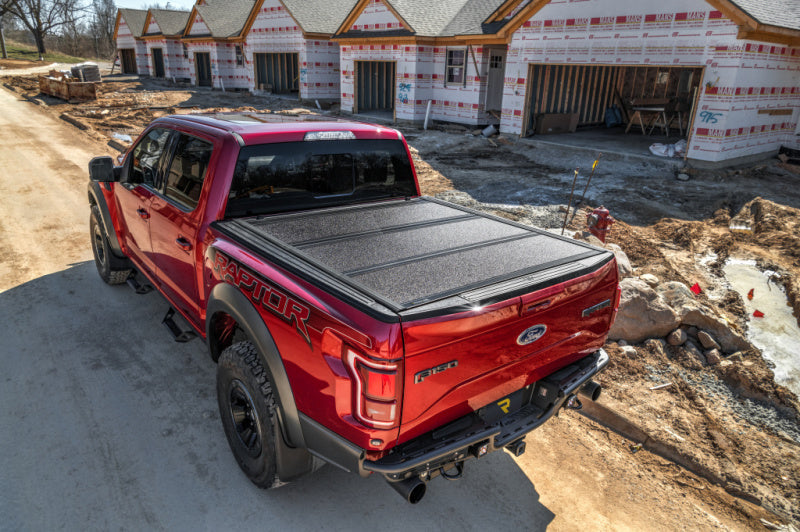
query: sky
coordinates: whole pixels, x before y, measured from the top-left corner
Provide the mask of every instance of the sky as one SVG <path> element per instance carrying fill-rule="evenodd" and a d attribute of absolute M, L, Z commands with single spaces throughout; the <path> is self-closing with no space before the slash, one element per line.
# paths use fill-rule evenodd
<path fill-rule="evenodd" d="M 196 1 L 192 0 L 120 0 L 116 0 L 115 4 L 117 8 L 123 8 L 146 9 L 154 4 L 158 4 L 163 8 L 190 11 Z"/>

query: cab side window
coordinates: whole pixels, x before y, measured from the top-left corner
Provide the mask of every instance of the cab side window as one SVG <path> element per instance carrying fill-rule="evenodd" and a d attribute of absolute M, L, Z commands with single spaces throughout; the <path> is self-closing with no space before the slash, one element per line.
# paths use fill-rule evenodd
<path fill-rule="evenodd" d="M 171 131 L 166 129 L 154 129 L 149 132 L 135 147 L 132 154 L 132 161 L 127 181 L 128 183 L 135 184 L 155 185 L 158 171 L 159 162 L 165 150 Z"/>
<path fill-rule="evenodd" d="M 196 207 L 201 191 L 213 148 L 212 143 L 181 133 L 175 148 L 175 153 L 166 176 L 165 196 L 191 211 Z"/>

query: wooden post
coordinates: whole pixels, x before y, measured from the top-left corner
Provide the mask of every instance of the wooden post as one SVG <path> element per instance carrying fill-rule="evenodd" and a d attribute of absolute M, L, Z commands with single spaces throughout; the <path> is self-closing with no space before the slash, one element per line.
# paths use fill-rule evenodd
<path fill-rule="evenodd" d="M 690 144 L 693 134 L 693 127 L 695 119 L 695 111 L 697 103 L 699 98 L 698 89 L 701 86 L 699 85 L 694 88 L 693 101 L 692 105 L 690 109 L 690 114 L 691 118 L 688 126 L 687 135 L 687 143 L 686 150 L 684 156 L 684 162 L 688 157 L 688 153 Z M 702 83 L 703 76 L 700 77 Z"/>
<path fill-rule="evenodd" d="M 476 72 L 476 77 L 479 81 L 480 79 L 480 73 L 478 65 L 473 49 L 471 45 L 468 45 L 468 48 L 473 61 Z M 466 71 L 465 73 L 465 80 L 466 78 Z"/>

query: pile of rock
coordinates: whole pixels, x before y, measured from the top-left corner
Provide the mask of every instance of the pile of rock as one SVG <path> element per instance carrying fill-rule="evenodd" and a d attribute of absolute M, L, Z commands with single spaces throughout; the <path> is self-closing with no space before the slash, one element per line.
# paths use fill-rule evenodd
<path fill-rule="evenodd" d="M 650 274 L 639 277 L 631 277 L 620 280 L 621 296 L 619 311 L 608 338 L 623 344 L 636 344 L 652 339 L 662 340 L 658 344 L 663 347 L 663 338 L 668 345 L 681 349 L 693 366 L 718 365 L 724 356 L 752 347 L 731 322 L 717 314 L 715 310 L 703 304 L 685 284 L 678 282 L 663 282 Z"/>

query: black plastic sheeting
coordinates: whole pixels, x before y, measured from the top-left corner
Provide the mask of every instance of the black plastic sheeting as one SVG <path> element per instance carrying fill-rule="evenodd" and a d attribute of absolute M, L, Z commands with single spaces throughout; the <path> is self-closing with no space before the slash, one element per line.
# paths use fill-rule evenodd
<path fill-rule="evenodd" d="M 410 200 L 243 220 L 253 229 L 275 240 L 294 253 L 371 291 L 397 308 L 408 308 L 492 284 L 606 252 L 573 240 L 427 198 Z"/>

